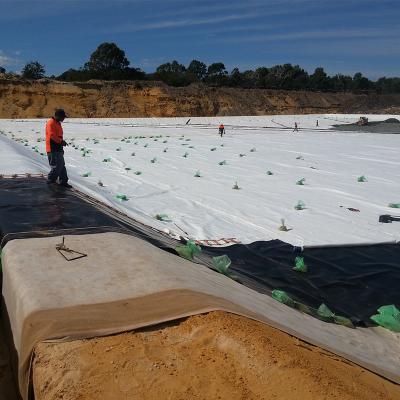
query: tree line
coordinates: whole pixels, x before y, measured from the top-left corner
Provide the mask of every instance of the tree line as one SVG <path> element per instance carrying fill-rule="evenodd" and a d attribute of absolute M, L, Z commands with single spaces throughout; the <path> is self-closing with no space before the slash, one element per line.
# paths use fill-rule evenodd
<path fill-rule="evenodd" d="M 373 81 L 364 76 L 359 72 L 353 76 L 341 74 L 329 76 L 322 67 L 317 67 L 311 75 L 298 65 L 286 64 L 269 67 L 261 67 L 254 70 L 240 71 L 237 67 L 228 72 L 223 62 L 218 62 L 208 65 L 198 60 L 193 60 L 186 66 L 175 60 L 162 64 L 152 73 L 146 73 L 140 69 L 131 67 L 124 51 L 114 43 L 102 43 L 91 55 L 89 60 L 80 69 L 69 69 L 58 76 L 51 76 L 50 78 L 62 81 L 86 81 L 94 79 L 105 80 L 157 80 L 176 87 L 187 86 L 194 83 L 202 83 L 209 86 L 220 87 L 254 88 L 292 90 L 304 90 L 330 92 L 355 92 L 400 93 L 400 77 L 389 78 L 383 77 Z M 26 63 L 20 76 L 25 79 L 40 79 L 46 77 L 44 66 L 37 61 Z M 6 73 L 5 69 L 0 66 L 0 73 Z"/>

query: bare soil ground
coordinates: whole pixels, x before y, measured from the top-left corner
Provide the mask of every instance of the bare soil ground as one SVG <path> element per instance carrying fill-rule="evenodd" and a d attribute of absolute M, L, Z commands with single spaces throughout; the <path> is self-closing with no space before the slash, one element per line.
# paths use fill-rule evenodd
<path fill-rule="evenodd" d="M 221 312 L 212 313 L 191 317 L 176 323 L 108 337 L 62 343 L 42 343 L 37 346 L 33 369 L 35 400 L 72 399 L 76 400 L 175 399 L 219 399 L 234 400 L 238 399 L 333 400 L 383 400 L 400 399 L 400 386 L 392 383 L 341 358 L 319 348 L 312 346 L 273 328 L 242 317 Z"/>

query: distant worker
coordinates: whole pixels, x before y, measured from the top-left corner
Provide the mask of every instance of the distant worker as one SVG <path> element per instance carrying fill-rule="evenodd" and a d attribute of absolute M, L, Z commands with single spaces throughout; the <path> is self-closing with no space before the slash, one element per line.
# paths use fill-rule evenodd
<path fill-rule="evenodd" d="M 219 133 L 222 138 L 223 134 L 225 134 L 225 128 L 223 124 L 221 123 L 219 127 Z"/>
<path fill-rule="evenodd" d="M 294 124 L 294 128 L 293 132 L 299 132 L 298 125 L 296 121 Z"/>
<path fill-rule="evenodd" d="M 320 121 L 316 120 L 316 127 L 319 127 L 319 122 Z"/>
<path fill-rule="evenodd" d="M 64 147 L 69 145 L 63 140 L 63 130 L 61 124 L 67 116 L 63 109 L 57 109 L 53 117 L 48 120 L 46 124 L 46 150 L 50 167 L 52 167 L 48 175 L 47 183 L 50 184 L 56 183 L 58 178 L 60 186 L 68 188 L 72 188 L 72 186 L 68 184 L 68 177 L 65 165 L 64 156 Z"/>

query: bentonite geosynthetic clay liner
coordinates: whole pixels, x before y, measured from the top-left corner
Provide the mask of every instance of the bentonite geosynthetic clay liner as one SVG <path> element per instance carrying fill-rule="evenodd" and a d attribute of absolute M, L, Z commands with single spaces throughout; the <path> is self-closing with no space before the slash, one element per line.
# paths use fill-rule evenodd
<path fill-rule="evenodd" d="M 266 294 L 273 288 L 285 289 L 303 302 L 312 306 L 323 300 L 336 311 L 336 299 L 355 288 L 353 303 L 364 303 L 358 297 L 361 292 L 369 292 L 368 284 L 373 286 L 375 297 L 384 283 L 389 286 L 379 299 L 397 303 L 398 295 L 389 289 L 390 285 L 398 286 L 398 270 L 392 258 L 398 253 L 397 247 L 385 249 L 386 257 L 374 261 L 372 250 L 357 267 L 366 270 L 357 278 L 357 269 L 341 279 L 338 272 L 352 262 L 344 263 L 339 256 L 328 262 L 326 257 L 320 272 L 300 277 L 291 268 L 290 259 L 296 255 L 295 249 L 281 242 L 274 241 L 221 249 L 204 249 L 202 256 L 206 264 L 210 255 L 228 254 L 233 262 L 232 269 L 239 277 L 243 284 L 238 283 L 205 267 L 182 259 L 161 249 L 173 249 L 177 242 L 145 227 L 135 226 L 95 205 L 86 201 L 76 192 L 47 187 L 42 179 L 2 179 L 0 183 L 0 229 L 3 246 L 3 291 L 4 311 L 11 327 L 12 339 L 17 357 L 20 390 L 24 398 L 28 398 L 30 360 L 36 343 L 45 340 L 67 340 L 111 334 L 211 310 L 225 310 L 262 321 L 300 338 L 336 353 L 394 381 L 400 382 L 399 335 L 379 328 L 352 329 L 323 322 L 278 303 Z M 55 248 L 65 233 L 67 246 L 88 256 L 68 263 Z M 320 249 L 310 261 L 324 258 L 324 252 Z M 354 321 L 358 315 L 355 307 L 347 307 Z M 307 287 L 315 287 L 309 298 L 305 296 Z M 363 260 L 360 247 L 355 255 Z M 373 265 L 374 270 L 367 274 L 368 265 Z M 329 272 L 329 265 L 334 272 L 332 276 Z M 368 302 L 376 301 L 373 295 Z"/>

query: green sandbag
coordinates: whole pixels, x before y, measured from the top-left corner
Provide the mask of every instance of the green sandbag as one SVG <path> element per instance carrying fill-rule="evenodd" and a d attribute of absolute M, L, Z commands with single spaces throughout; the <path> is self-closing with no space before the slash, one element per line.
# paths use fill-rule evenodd
<path fill-rule="evenodd" d="M 388 206 L 388 207 L 393 208 L 400 208 L 400 203 L 390 203 Z"/>
<path fill-rule="evenodd" d="M 188 260 L 193 261 L 193 256 L 198 253 L 201 252 L 201 247 L 197 245 L 196 245 L 194 241 L 189 240 L 186 244 L 187 245 L 179 245 L 175 247 L 175 251 L 182 257 Z"/>
<path fill-rule="evenodd" d="M 305 178 L 302 178 L 296 182 L 296 185 L 305 185 Z"/>
<path fill-rule="evenodd" d="M 87 177 L 91 176 L 91 172 L 87 172 L 83 174 L 82 173 L 82 177 Z"/>
<path fill-rule="evenodd" d="M 194 177 L 201 177 L 201 175 L 200 171 L 197 171 L 194 175 Z"/>
<path fill-rule="evenodd" d="M 319 307 L 317 311 L 318 316 L 323 320 L 326 321 L 331 321 L 335 315 L 323 302 Z"/>
<path fill-rule="evenodd" d="M 304 210 L 305 206 L 305 203 L 301 200 L 299 200 L 297 204 L 296 204 L 294 208 L 297 210 Z"/>
<path fill-rule="evenodd" d="M 240 282 L 239 277 L 233 274 L 228 270 L 231 264 L 231 261 L 227 255 L 223 255 L 221 256 L 213 257 L 212 260 L 213 265 L 216 270 L 220 273 L 236 281 Z"/>
<path fill-rule="evenodd" d="M 227 164 L 226 160 L 224 160 L 218 163 L 220 165 L 226 165 Z"/>
<path fill-rule="evenodd" d="M 198 245 L 192 240 L 188 240 L 186 244 L 186 246 L 192 250 L 193 254 L 196 254 L 201 252 L 201 247 Z"/>
<path fill-rule="evenodd" d="M 273 175 L 273 172 L 269 170 L 265 173 L 270 176 Z"/>
<path fill-rule="evenodd" d="M 295 271 L 305 273 L 308 271 L 308 268 L 304 261 L 304 258 L 299 256 L 295 258 L 295 265 L 292 269 Z"/>
<path fill-rule="evenodd" d="M 350 328 L 355 328 L 351 320 L 345 317 L 336 315 L 324 304 L 323 304 L 317 309 L 308 306 L 301 303 L 295 302 L 295 308 L 301 312 L 307 314 L 325 322 L 333 323 L 344 326 Z"/>
<path fill-rule="evenodd" d="M 119 194 L 115 196 L 117 197 L 116 198 L 121 201 L 128 201 L 128 197 L 124 194 Z"/>
<path fill-rule="evenodd" d="M 367 180 L 367 178 L 363 175 L 357 178 L 358 183 L 359 182 L 366 182 Z"/>
<path fill-rule="evenodd" d="M 336 324 L 345 326 L 349 328 L 353 328 L 354 329 L 355 327 L 350 319 L 346 318 L 346 317 L 334 315 L 333 318 L 334 323 Z"/>
<path fill-rule="evenodd" d="M 379 314 L 374 315 L 369 318 L 379 325 L 394 332 L 400 332 L 400 310 L 396 306 L 392 304 L 393 305 L 386 305 L 381 307 L 377 310 Z"/>
<path fill-rule="evenodd" d="M 273 290 L 271 294 L 274 299 L 290 307 L 292 307 L 294 308 L 296 303 L 295 302 L 286 292 L 279 290 Z"/>
<path fill-rule="evenodd" d="M 160 221 L 167 222 L 171 221 L 171 219 L 169 218 L 167 214 L 156 214 L 155 218 Z"/>
<path fill-rule="evenodd" d="M 231 261 L 227 255 L 223 255 L 221 256 L 217 256 L 212 258 L 212 261 L 213 265 L 217 271 L 223 274 L 226 274 L 230 265 L 231 265 Z"/>

